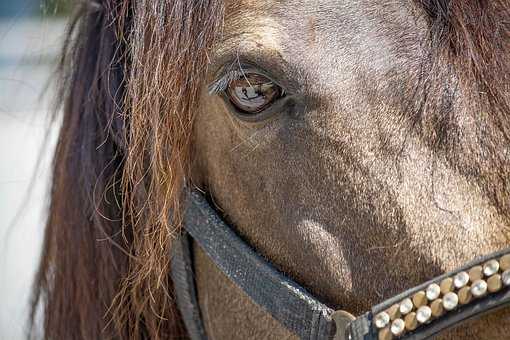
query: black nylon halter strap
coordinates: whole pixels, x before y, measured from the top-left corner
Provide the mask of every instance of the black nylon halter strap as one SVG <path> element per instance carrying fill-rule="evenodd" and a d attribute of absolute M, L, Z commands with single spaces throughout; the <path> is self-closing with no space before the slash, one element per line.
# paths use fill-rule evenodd
<path fill-rule="evenodd" d="M 184 224 L 186 230 L 202 249 L 228 278 L 247 294 L 253 301 L 262 307 L 286 328 L 303 339 L 330 339 L 334 330 L 334 324 L 332 317 L 333 310 L 321 303 L 296 283 L 283 275 L 252 249 L 230 229 L 211 207 L 201 194 L 193 192 L 189 201 L 190 205 L 186 211 Z M 189 332 L 193 339 L 205 339 L 204 329 L 200 316 L 193 280 L 193 271 L 188 241 L 185 235 L 180 239 L 178 247 L 174 247 L 172 263 L 172 277 L 176 291 L 177 303 Z"/>
<path fill-rule="evenodd" d="M 189 334 L 193 340 L 207 340 L 196 295 L 191 246 L 191 237 L 228 278 L 241 289 L 256 303 L 263 308 L 285 327 L 302 339 L 368 340 L 396 338 L 388 332 L 403 329 L 395 336 L 401 340 L 415 340 L 426 339 L 463 321 L 503 307 L 510 307 L 510 248 L 480 258 L 462 267 L 406 291 L 375 306 L 368 312 L 355 319 L 346 311 L 334 311 L 320 302 L 296 283 L 279 272 L 266 260 L 246 244 L 222 219 L 199 192 L 190 192 L 184 223 L 186 232 L 177 241 L 172 253 L 172 278 L 176 292 L 177 303 Z M 459 278 L 462 284 L 443 292 L 443 281 L 452 284 Z M 440 314 L 434 315 L 434 306 L 437 302 L 445 308 Z M 429 287 L 438 289 L 441 283 L 441 291 L 429 296 Z M 452 298 L 455 303 L 451 310 L 447 308 L 446 300 Z M 414 324 L 416 328 L 407 329 L 408 316 Z M 403 310 L 405 299 L 411 304 L 407 312 Z M 391 311 L 395 306 L 402 312 L 395 315 Z M 421 295 L 422 302 L 414 302 L 416 294 Z M 420 312 L 427 318 L 416 321 Z M 474 295 L 468 300 L 460 300 L 467 297 L 466 293 Z M 373 321 L 381 316 L 380 325 Z M 475 292 L 482 293 L 478 296 L 474 296 Z M 475 274 L 471 278 L 472 270 Z M 469 278 L 465 278 L 469 271 Z M 426 293 L 426 300 L 422 300 Z"/>

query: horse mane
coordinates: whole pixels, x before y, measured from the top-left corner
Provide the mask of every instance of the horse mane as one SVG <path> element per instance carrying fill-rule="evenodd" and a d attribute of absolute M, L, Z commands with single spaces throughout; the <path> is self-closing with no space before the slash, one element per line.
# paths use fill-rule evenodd
<path fill-rule="evenodd" d="M 180 225 L 180 202 L 184 185 L 189 176 L 191 156 L 191 131 L 207 61 L 207 54 L 222 21 L 223 9 L 222 1 L 206 1 L 96 0 L 86 2 L 77 10 L 69 29 L 59 65 L 59 92 L 56 118 L 63 118 L 53 163 L 53 175 L 48 216 L 41 259 L 33 290 L 30 336 L 48 339 L 84 339 L 117 338 L 142 339 L 181 338 L 184 333 L 173 299 L 172 287 L 169 277 L 169 263 L 171 243 Z M 38 320 L 42 321 L 42 334 L 38 333 Z"/>
<path fill-rule="evenodd" d="M 426 43 L 429 53 L 419 84 L 415 102 L 419 108 L 414 108 L 413 125 L 426 143 L 437 153 L 444 155 L 452 167 L 478 186 L 502 216 L 510 216 L 510 210 L 507 180 L 510 175 L 510 158 L 504 147 L 510 144 L 510 8 L 505 0 L 484 1 L 480 0 L 417 0 L 417 4 L 424 11 L 429 29 Z"/>
<path fill-rule="evenodd" d="M 486 1 L 478 0 L 453 1 L 449 0 L 417 0 L 417 4 L 425 11 L 430 32 L 427 38 L 428 48 L 430 52 L 429 61 L 422 84 L 422 110 L 418 110 L 417 120 L 425 121 L 424 125 L 430 124 L 432 132 L 429 139 L 437 146 L 444 146 L 457 130 L 452 114 L 455 101 L 461 101 L 460 106 L 470 108 L 469 112 L 476 112 L 483 123 L 492 126 L 507 144 L 510 140 L 510 79 L 510 8 L 505 0 Z M 428 117 L 425 115 L 429 104 Z"/>

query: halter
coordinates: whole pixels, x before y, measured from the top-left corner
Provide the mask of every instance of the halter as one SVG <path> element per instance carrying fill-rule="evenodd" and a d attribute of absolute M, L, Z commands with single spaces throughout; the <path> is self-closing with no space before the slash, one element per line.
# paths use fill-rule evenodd
<path fill-rule="evenodd" d="M 510 248 L 479 258 L 464 266 L 406 291 L 375 306 L 367 313 L 356 317 L 343 310 L 335 311 L 322 303 L 298 284 L 281 273 L 246 243 L 228 226 L 200 193 L 191 191 L 184 219 L 184 232 L 176 242 L 172 256 L 172 274 L 178 307 L 181 313 L 189 335 L 194 340 L 203 340 L 207 339 L 197 299 L 194 275 L 191 241 L 194 240 L 224 274 L 275 319 L 301 339 L 369 340 L 376 339 L 426 339 L 461 322 L 510 305 Z"/>

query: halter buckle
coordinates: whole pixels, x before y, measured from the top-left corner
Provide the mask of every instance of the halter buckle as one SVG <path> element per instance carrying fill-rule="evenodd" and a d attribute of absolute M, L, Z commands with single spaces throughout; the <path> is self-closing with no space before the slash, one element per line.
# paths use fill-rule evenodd
<path fill-rule="evenodd" d="M 334 311 L 331 316 L 332 318 L 335 322 L 336 328 L 335 333 L 333 337 L 333 340 L 348 340 L 347 333 L 347 329 L 348 325 L 356 318 L 353 315 L 347 312 L 342 310 L 337 310 L 339 311 Z"/>

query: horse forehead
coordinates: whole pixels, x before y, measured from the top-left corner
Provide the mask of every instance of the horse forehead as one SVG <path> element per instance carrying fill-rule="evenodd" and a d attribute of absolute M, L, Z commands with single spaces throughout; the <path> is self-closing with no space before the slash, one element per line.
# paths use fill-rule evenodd
<path fill-rule="evenodd" d="M 339 84 L 354 86 L 353 75 L 371 74 L 374 80 L 379 74 L 383 80 L 386 74 L 394 68 L 397 60 L 403 55 L 408 56 L 419 53 L 420 36 L 425 32 L 423 19 L 414 13 L 413 1 L 391 2 L 359 0 L 355 1 L 321 0 L 312 1 L 292 0 L 281 1 L 269 0 L 258 1 L 250 0 L 229 1 L 227 6 L 224 37 L 228 42 L 228 48 L 240 51 L 244 49 L 261 50 L 278 50 L 279 55 L 312 84 L 320 83 L 322 92 L 338 93 Z"/>
<path fill-rule="evenodd" d="M 415 24 L 417 9 L 416 0 L 391 2 L 380 0 L 347 0 L 343 1 L 333 0 L 316 0 L 312 1 L 296 0 L 244 0 L 240 1 L 226 0 L 226 17 L 227 21 L 232 18 L 240 25 L 247 25 L 254 19 L 262 17 L 270 17 L 274 20 L 278 21 L 288 29 L 291 25 L 294 30 L 285 32 L 289 34 L 296 33 L 300 34 L 303 30 L 295 28 L 303 28 L 311 32 L 318 30 L 342 35 L 341 30 L 349 27 L 361 30 L 368 26 L 379 25 L 384 25 L 390 21 L 400 20 L 405 22 L 410 21 Z"/>

